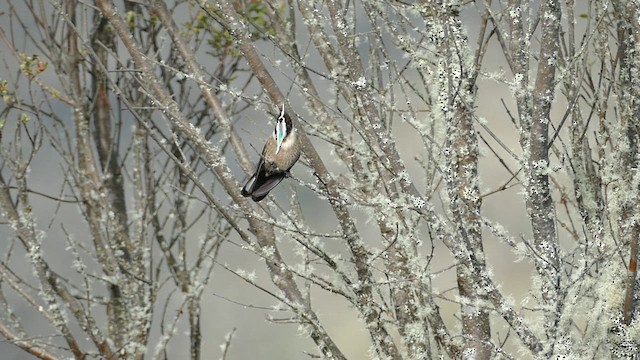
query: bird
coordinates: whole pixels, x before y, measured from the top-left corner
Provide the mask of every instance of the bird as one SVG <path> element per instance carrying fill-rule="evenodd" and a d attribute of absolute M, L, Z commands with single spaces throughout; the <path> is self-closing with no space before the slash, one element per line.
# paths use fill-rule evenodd
<path fill-rule="evenodd" d="M 286 112 L 283 104 L 280 114 L 277 119 L 273 134 L 267 139 L 261 154 L 261 157 L 254 173 L 248 180 L 242 189 L 241 194 L 245 197 L 251 196 L 253 201 L 258 202 L 265 198 L 289 173 L 289 171 L 299 159 L 301 150 L 300 138 L 297 134 L 297 130 L 294 126 L 292 120 Z"/>

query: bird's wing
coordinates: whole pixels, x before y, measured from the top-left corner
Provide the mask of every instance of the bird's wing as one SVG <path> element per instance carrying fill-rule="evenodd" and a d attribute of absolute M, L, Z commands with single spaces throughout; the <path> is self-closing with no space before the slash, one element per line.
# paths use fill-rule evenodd
<path fill-rule="evenodd" d="M 241 195 L 245 197 L 247 197 L 251 195 L 252 188 L 255 182 L 256 177 L 254 176 L 256 175 L 252 175 L 241 190 Z"/>
<path fill-rule="evenodd" d="M 264 160 L 261 158 L 253 175 L 249 179 L 241 190 L 241 194 L 245 197 L 251 196 L 256 187 L 256 184 L 259 184 L 264 179 L 265 175 L 263 170 L 264 164 Z"/>
<path fill-rule="evenodd" d="M 283 172 L 284 173 L 277 173 L 264 178 L 263 180 L 259 182 L 256 179 L 254 187 L 251 193 L 252 199 L 257 202 L 261 200 L 268 195 L 269 192 L 274 188 L 286 177 L 287 173 Z"/>

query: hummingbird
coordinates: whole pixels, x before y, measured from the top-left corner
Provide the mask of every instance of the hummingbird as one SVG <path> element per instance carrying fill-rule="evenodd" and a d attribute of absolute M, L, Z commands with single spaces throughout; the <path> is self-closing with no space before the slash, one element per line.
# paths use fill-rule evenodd
<path fill-rule="evenodd" d="M 299 158 L 301 150 L 300 140 L 297 135 L 297 129 L 294 128 L 292 120 L 286 112 L 283 103 L 281 112 L 277 120 L 273 134 L 267 139 L 262 152 L 260 160 L 253 175 L 249 179 L 242 189 L 241 194 L 245 197 L 251 196 L 252 200 L 256 202 L 260 201 L 288 175 L 290 170 Z"/>

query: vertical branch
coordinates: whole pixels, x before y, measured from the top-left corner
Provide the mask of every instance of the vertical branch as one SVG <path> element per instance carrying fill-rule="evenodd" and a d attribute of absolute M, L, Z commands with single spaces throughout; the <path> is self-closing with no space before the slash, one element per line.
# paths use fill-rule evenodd
<path fill-rule="evenodd" d="M 568 31 L 566 38 L 568 42 L 562 63 L 567 69 L 569 76 L 564 76 L 563 81 L 565 97 L 572 104 L 565 115 L 572 120 L 569 122 L 571 154 L 570 169 L 573 174 L 572 178 L 577 206 L 580 214 L 588 230 L 588 235 L 591 240 L 601 239 L 604 226 L 603 221 L 604 216 L 603 212 L 604 204 L 601 193 L 601 180 L 597 175 L 592 157 L 592 149 L 589 139 L 583 135 L 587 130 L 587 125 L 583 119 L 583 112 L 577 101 L 581 94 L 581 86 L 588 76 L 588 56 L 576 52 L 575 25 L 575 1 L 571 0 L 567 2 Z M 596 106 L 594 101 L 592 110 Z"/>
<path fill-rule="evenodd" d="M 629 257 L 628 272 L 626 282 L 626 292 L 623 310 L 623 320 L 625 325 L 630 325 L 633 318 L 635 308 L 637 303 L 635 294 L 637 286 L 636 284 L 637 278 L 638 244 L 640 233 L 640 226 L 634 225 L 630 234 L 630 243 L 629 247 L 630 253 Z"/>
<path fill-rule="evenodd" d="M 555 225 L 555 211 L 549 183 L 549 138 L 550 110 L 554 98 L 555 82 L 555 73 L 557 65 L 560 19 L 560 6 L 557 1 L 548 0 L 542 4 L 541 15 L 542 20 L 540 53 L 535 83 L 533 91 L 533 101 L 530 134 L 527 149 L 528 153 L 527 170 L 528 180 L 526 192 L 526 202 L 533 232 L 534 247 L 539 258 L 536 262 L 536 268 L 541 278 L 542 284 L 540 289 L 543 303 L 545 307 L 545 330 L 548 340 L 555 343 L 563 303 L 562 299 L 561 276 L 558 242 Z M 553 344 L 549 350 L 549 354 L 553 353 Z"/>
<path fill-rule="evenodd" d="M 105 204 L 109 214 L 113 215 L 114 230 L 113 239 L 117 239 L 114 245 L 116 251 L 122 254 L 122 262 L 120 266 L 126 265 L 134 274 L 140 274 L 145 267 L 142 255 L 145 248 L 144 242 L 139 243 L 135 246 L 131 243 L 128 233 L 128 220 L 124 186 L 118 149 L 119 143 L 113 133 L 113 121 L 111 113 L 111 106 L 108 91 L 107 72 L 109 51 L 114 48 L 113 39 L 114 35 L 110 30 L 107 20 L 97 12 L 94 16 L 94 26 L 91 47 L 94 53 L 91 71 L 92 78 L 93 116 L 94 127 L 93 136 L 101 171 L 103 175 L 100 185 L 104 185 L 106 197 Z M 120 340 L 115 342 L 121 347 L 129 341 L 122 330 L 126 325 L 127 320 L 126 309 L 132 306 L 136 298 L 142 297 L 136 289 L 131 293 L 132 297 L 128 298 L 116 284 L 110 286 L 112 293 L 111 309 L 113 330 L 111 334 L 115 338 Z M 138 326 L 134 331 L 137 343 L 144 344 L 147 333 L 143 326 Z M 82 136 L 89 136 L 85 132 Z"/>
<path fill-rule="evenodd" d="M 433 35 L 440 56 L 437 70 L 438 74 L 448 74 L 439 76 L 439 95 L 438 104 L 446 125 L 445 170 L 447 190 L 455 231 L 454 240 L 462 243 L 474 257 L 481 267 L 485 267 L 482 239 L 481 200 L 478 182 L 478 142 L 476 132 L 473 126 L 474 85 L 471 73 L 478 72 L 468 68 L 468 42 L 461 27 L 456 10 L 447 6 L 436 7 L 436 20 L 444 31 Z M 475 273 L 465 260 L 456 266 L 458 288 L 461 299 L 462 333 L 465 344 L 462 357 L 470 359 L 489 359 L 491 355 L 491 332 L 488 313 L 481 304 L 486 303 L 487 297 L 484 290 L 479 288 L 479 277 L 487 275 L 482 273 Z"/>
<path fill-rule="evenodd" d="M 105 273 L 109 276 L 108 287 L 110 291 L 110 297 L 106 308 L 109 319 L 108 326 L 110 337 L 117 348 L 124 349 L 126 355 L 134 359 L 139 359 L 144 356 L 145 343 L 150 329 L 144 325 L 149 323 L 151 311 L 146 311 L 151 305 L 145 299 L 145 283 L 139 279 L 144 275 L 146 265 L 142 256 L 132 257 L 133 247 L 128 236 L 126 210 L 120 169 L 110 174 L 110 167 L 118 167 L 117 151 L 110 132 L 111 121 L 109 100 L 106 91 L 106 54 L 102 51 L 107 49 L 113 37 L 103 33 L 95 38 L 91 45 L 99 51 L 93 64 L 94 72 L 94 88 L 96 99 L 96 111 L 94 119 L 97 126 L 99 155 L 103 168 L 107 169 L 107 187 L 100 177 L 91 141 L 91 132 L 89 121 L 91 108 L 86 102 L 86 90 L 82 84 L 83 58 L 75 15 L 77 3 L 72 0 L 66 0 L 65 5 L 66 20 L 70 28 L 67 36 L 69 60 L 68 69 L 70 80 L 70 90 L 74 103 L 74 122 L 76 130 L 76 152 L 78 159 L 78 169 L 76 177 L 86 209 L 86 217 L 96 248 L 97 255 Z M 106 21 L 98 21 L 96 31 L 105 30 Z M 137 254 L 142 254 L 143 247 L 138 246 L 136 250 L 142 250 Z"/>
<path fill-rule="evenodd" d="M 625 201 L 623 205 L 620 223 L 621 233 L 629 244 L 629 259 L 627 271 L 625 298 L 623 309 L 623 322 L 628 325 L 633 321 L 636 311 L 638 286 L 637 281 L 637 266 L 640 236 L 640 218 L 637 207 L 640 189 L 638 183 L 638 175 L 640 147 L 640 85 L 637 75 L 640 70 L 640 62 L 638 58 L 640 51 L 640 25 L 637 16 L 638 6 L 630 2 L 615 2 L 617 12 L 622 15 L 618 22 L 618 46 L 620 93 L 620 120 L 624 135 L 623 144 L 621 154 L 622 165 L 621 169 L 623 182 L 622 188 L 625 195 Z"/>
<path fill-rule="evenodd" d="M 192 296 L 188 300 L 188 304 L 190 336 L 190 354 L 192 360 L 199 360 L 201 357 L 201 340 L 202 338 L 200 322 L 201 316 L 199 297 Z"/>
<path fill-rule="evenodd" d="M 109 29 L 107 20 L 97 13 L 94 16 L 94 26 L 91 46 L 95 55 L 91 69 L 92 81 L 92 98 L 94 99 L 93 118 L 95 130 L 93 135 L 99 160 L 104 177 L 104 183 L 109 195 L 109 200 L 114 213 L 119 217 L 117 220 L 123 229 L 127 228 L 128 221 L 123 179 L 119 162 L 119 154 L 118 150 L 119 142 L 115 141 L 112 126 L 111 108 L 107 85 L 107 75 L 104 70 L 108 68 L 108 51 L 114 47 L 113 40 L 113 34 Z M 130 251 L 131 245 L 123 247 L 123 251 Z"/>
<path fill-rule="evenodd" d="M 521 145 L 524 147 L 530 136 L 531 116 L 531 93 L 528 89 L 529 85 L 529 74 L 530 38 L 526 26 L 530 18 L 528 1 L 516 0 L 509 0 L 508 22 L 510 31 L 509 51 L 506 55 L 516 83 L 515 96 L 518 109 L 520 123 Z"/>
<path fill-rule="evenodd" d="M 81 82 L 81 72 L 80 63 L 82 59 L 78 49 L 78 35 L 75 30 L 76 26 L 76 2 L 72 0 L 65 0 L 65 11 L 72 26 L 67 35 L 69 61 L 68 68 L 70 80 L 71 96 L 74 102 L 74 120 L 76 131 L 76 151 L 78 159 L 78 168 L 79 172 L 77 181 L 80 185 L 82 197 L 86 205 L 87 219 L 89 223 L 96 246 L 98 256 L 106 274 L 113 275 L 117 273 L 118 265 L 109 243 L 109 239 L 103 238 L 101 230 L 102 224 L 100 220 L 103 214 L 100 202 L 96 200 L 93 194 L 100 193 L 99 189 L 101 184 L 95 164 L 95 160 L 90 141 L 89 108 L 85 102 L 86 97 Z M 110 302 L 107 308 L 110 319 L 109 326 L 109 333 L 117 348 L 123 347 L 126 342 L 124 329 L 125 313 L 125 305 L 122 298 L 122 292 L 118 283 L 114 281 L 107 285 L 110 290 Z"/>

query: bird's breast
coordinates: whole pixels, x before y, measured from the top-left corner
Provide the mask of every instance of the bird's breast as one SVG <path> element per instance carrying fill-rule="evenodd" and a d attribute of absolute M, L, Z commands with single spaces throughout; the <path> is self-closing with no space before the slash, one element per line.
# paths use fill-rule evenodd
<path fill-rule="evenodd" d="M 264 152 L 265 172 L 268 175 L 284 172 L 291 168 L 299 158 L 300 152 L 300 147 L 295 137 L 285 139 L 278 153 L 275 152 L 276 148 L 275 140 L 271 138 L 267 141 Z"/>

